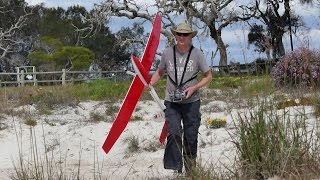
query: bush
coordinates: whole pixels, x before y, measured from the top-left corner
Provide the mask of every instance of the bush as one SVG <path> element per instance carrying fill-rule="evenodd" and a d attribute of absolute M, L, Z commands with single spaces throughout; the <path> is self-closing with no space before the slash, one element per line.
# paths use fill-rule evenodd
<path fill-rule="evenodd" d="M 293 179 L 292 177 L 302 177 L 307 175 L 311 177 L 305 179 L 311 179 L 315 176 L 318 177 L 319 167 L 319 131 L 308 119 L 306 115 L 302 113 L 293 120 L 287 110 L 283 112 L 269 109 L 275 105 L 267 103 L 262 103 L 255 108 L 244 114 L 239 114 L 238 116 L 239 124 L 236 125 L 236 131 L 233 137 L 238 153 L 239 161 L 241 165 L 241 169 L 244 176 L 248 176 L 247 179 L 266 179 L 277 175 L 286 179 Z"/>
<path fill-rule="evenodd" d="M 295 85 L 320 86 L 320 53 L 306 48 L 300 48 L 287 54 L 283 57 L 277 63 L 272 70 L 271 74 L 276 86 L 291 85 L 289 86 Z"/>

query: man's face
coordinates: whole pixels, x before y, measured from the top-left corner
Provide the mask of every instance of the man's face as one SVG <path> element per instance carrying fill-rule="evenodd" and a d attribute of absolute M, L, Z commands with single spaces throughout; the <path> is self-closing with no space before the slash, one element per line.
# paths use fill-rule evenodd
<path fill-rule="evenodd" d="M 191 33 L 179 33 L 177 32 L 175 36 L 177 43 L 177 44 L 184 45 L 189 45 L 191 41 L 192 37 L 191 38 Z"/>

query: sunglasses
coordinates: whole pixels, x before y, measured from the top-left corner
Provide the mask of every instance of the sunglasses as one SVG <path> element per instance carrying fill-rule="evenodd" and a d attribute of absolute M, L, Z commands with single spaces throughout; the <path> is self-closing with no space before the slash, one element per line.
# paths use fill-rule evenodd
<path fill-rule="evenodd" d="M 175 33 L 178 35 L 176 36 L 185 36 L 185 37 L 190 35 L 192 33 L 177 33 L 179 32 Z"/>

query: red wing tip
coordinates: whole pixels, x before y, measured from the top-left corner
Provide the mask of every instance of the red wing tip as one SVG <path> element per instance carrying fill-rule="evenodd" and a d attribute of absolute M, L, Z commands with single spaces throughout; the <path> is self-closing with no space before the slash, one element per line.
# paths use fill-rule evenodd
<path fill-rule="evenodd" d="M 102 147 L 102 148 L 106 154 L 108 154 L 111 148 L 107 148 L 104 144 Z"/>

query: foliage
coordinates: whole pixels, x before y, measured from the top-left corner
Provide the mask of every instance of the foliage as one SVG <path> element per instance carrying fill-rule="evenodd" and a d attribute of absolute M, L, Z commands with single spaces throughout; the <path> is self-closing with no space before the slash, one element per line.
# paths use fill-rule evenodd
<path fill-rule="evenodd" d="M 55 64 L 53 60 L 52 56 L 49 55 L 44 52 L 40 51 L 34 51 L 28 55 L 28 59 L 31 61 L 31 65 L 32 65 L 36 66 L 38 70 L 43 71 L 51 71 L 55 70 Z"/>
<path fill-rule="evenodd" d="M 88 69 L 93 59 L 94 55 L 92 51 L 88 49 L 83 47 L 69 46 L 64 46 L 60 50 L 53 53 L 53 59 L 56 63 L 58 69 L 66 68 L 68 64 L 69 66 L 68 70 L 72 69 L 75 70 L 81 70 Z"/>
<path fill-rule="evenodd" d="M 25 124 L 29 126 L 36 126 L 37 125 L 37 121 L 33 119 L 27 119 L 24 121 L 24 125 Z"/>
<path fill-rule="evenodd" d="M 320 53 L 316 51 L 313 51 L 309 49 L 303 47 L 299 48 L 292 52 L 287 54 L 281 58 L 273 68 L 271 73 L 274 83 L 278 86 L 293 86 L 297 85 L 318 86 L 320 85 Z"/>
<path fill-rule="evenodd" d="M 247 98 L 261 94 L 267 94 L 274 89 L 273 83 L 269 75 L 260 75 L 258 76 L 214 76 L 212 80 L 208 86 L 208 88 L 213 89 L 229 90 L 233 89 L 237 89 L 241 90 L 240 93 L 243 97 L 249 97 Z"/>
<path fill-rule="evenodd" d="M 41 49 L 30 53 L 28 57 L 31 61 L 31 65 L 37 66 L 38 69 L 43 70 L 54 70 L 68 68 L 69 71 L 72 68 L 74 70 L 80 70 L 87 69 L 90 65 L 94 57 L 94 55 L 92 51 L 88 49 L 83 47 L 73 46 L 63 46 L 62 42 L 57 39 L 50 37 L 46 36 L 41 38 L 43 42 L 43 45 Z"/>
<path fill-rule="evenodd" d="M 276 107 L 279 109 L 283 109 L 288 107 L 297 106 L 308 106 L 315 105 L 316 103 L 314 99 L 312 98 L 304 97 L 300 97 L 302 98 L 291 99 L 287 99 L 283 101 L 278 102 Z"/>
<path fill-rule="evenodd" d="M 63 43 L 57 39 L 48 36 L 44 36 L 39 38 L 41 39 L 40 43 L 40 47 L 36 50 L 30 53 L 29 52 L 28 58 L 31 62 L 31 65 L 36 66 L 38 70 L 43 71 L 52 71 L 56 70 L 56 66 L 52 56 L 52 53 L 57 50 L 61 49 L 61 48 L 63 45 Z"/>
<path fill-rule="evenodd" d="M 116 37 L 116 35 L 111 33 L 108 27 L 102 27 L 98 32 L 89 38 L 84 39 L 84 45 L 95 52 L 95 63 L 98 64 L 101 69 L 105 71 L 116 70 L 122 70 L 127 67 L 128 62 L 129 62 L 131 51 L 129 51 L 131 47 L 131 44 L 128 44 L 122 45 L 118 43 L 120 37 Z"/>
<path fill-rule="evenodd" d="M 265 31 L 262 25 L 259 25 L 255 24 L 250 28 L 250 32 L 248 34 L 248 40 L 249 44 L 253 44 L 256 48 L 255 50 L 259 52 L 265 52 L 266 50 L 266 46 L 265 48 L 264 44 L 267 39 L 266 38 L 267 33 L 266 30 Z"/>
<path fill-rule="evenodd" d="M 294 120 L 290 119 L 290 114 L 284 110 L 282 114 L 280 114 L 268 108 L 273 106 L 267 103 L 261 103 L 256 110 L 251 110 L 245 115 L 238 115 L 239 122 L 236 126 L 237 131 L 235 133 L 234 142 L 238 150 L 242 172 L 247 175 L 249 179 L 253 178 L 258 179 L 266 179 L 275 175 L 278 175 L 282 177 L 297 176 L 310 168 L 315 168 L 311 171 L 319 171 L 315 169 L 319 166 L 319 156 L 317 156 L 319 145 L 318 140 L 317 129 L 308 128 L 307 116 L 303 114 L 297 116 Z"/>
<path fill-rule="evenodd" d="M 96 80 L 85 84 L 71 85 L 46 87 L 42 89 L 43 93 L 38 94 L 31 96 L 26 99 L 26 103 L 30 102 L 38 104 L 42 104 L 42 107 L 53 107 L 58 104 L 63 105 L 75 105 L 81 100 L 104 100 L 115 101 L 120 98 L 124 96 L 129 86 L 129 82 L 120 82 L 116 83 L 109 80 Z"/>
<path fill-rule="evenodd" d="M 144 35 L 143 37 L 144 29 L 140 24 L 136 23 L 134 23 L 132 28 L 126 27 L 122 27 L 119 32 L 116 33 L 117 39 L 117 41 L 123 45 L 126 45 L 131 47 L 131 51 L 127 53 L 134 54 L 136 55 L 134 56 L 140 57 L 141 53 L 142 53 L 141 49 L 143 49 L 144 44 L 147 44 L 144 41 Z"/>
<path fill-rule="evenodd" d="M 94 100 L 101 100 L 105 99 L 106 100 L 115 101 L 119 99 L 119 98 L 123 98 L 126 92 L 130 85 L 131 84 L 127 81 L 119 82 L 114 82 L 110 80 L 94 80 L 96 81 L 92 81 L 87 84 L 78 85 L 81 86 L 77 88 L 80 90 L 74 92 L 78 97 L 86 99 L 89 97 L 89 99 Z"/>
<path fill-rule="evenodd" d="M 53 52 L 58 50 L 62 48 L 64 44 L 59 40 L 59 39 L 48 36 L 42 36 L 41 38 L 40 36 L 41 43 L 42 41 L 41 48 L 43 49 L 50 54 Z"/>
<path fill-rule="evenodd" d="M 33 33 L 33 31 L 29 31 L 30 26 L 36 21 L 36 9 L 32 9 L 26 6 L 26 2 L 23 0 L 15 0 L 5 1 L 1 0 L 0 3 L 0 72 L 5 71 L 9 72 L 14 70 L 14 67 L 17 66 L 23 65 L 23 60 L 25 57 L 31 46 L 30 43 L 30 37 Z"/>
<path fill-rule="evenodd" d="M 37 104 L 39 108 L 40 111 L 44 112 L 48 112 L 48 110 L 55 108 L 53 107 L 62 106 L 73 106 L 77 104 L 78 103 L 77 99 L 72 91 L 74 90 L 73 88 L 57 86 L 53 86 L 49 87 L 45 87 L 40 89 L 40 90 L 36 89 L 37 93 L 34 93 L 30 94 L 26 93 L 26 95 L 21 97 L 21 103 L 24 104 Z M 34 89 L 36 88 L 29 87 L 25 87 L 24 90 L 28 92 L 28 89 Z"/>
<path fill-rule="evenodd" d="M 243 97 L 247 97 L 249 98 L 253 96 L 262 95 L 267 95 L 271 92 L 275 90 L 274 85 L 270 76 L 268 75 L 261 75 L 263 76 L 258 76 L 254 77 L 250 76 L 244 82 L 241 87 L 241 92 L 240 92 Z"/>
<path fill-rule="evenodd" d="M 242 85 L 243 83 L 243 77 L 223 76 L 219 76 L 217 77 L 213 77 L 213 78 L 209 85 L 209 88 L 228 89 L 231 88 L 236 88 Z"/>
<path fill-rule="evenodd" d="M 136 153 L 140 151 L 141 150 L 139 139 L 137 136 L 131 136 L 127 138 L 126 137 L 125 142 L 129 143 L 128 144 L 127 151 L 129 153 Z"/>
<path fill-rule="evenodd" d="M 59 85 L 55 86 L 44 86 L 40 88 L 39 87 L 31 86 L 20 87 L 18 88 L 14 87 L 0 88 L 0 98 L 4 103 L 0 107 L 0 112 L 6 112 L 10 113 L 10 108 L 12 111 L 12 107 L 8 105 L 8 100 L 15 106 L 25 105 L 30 104 L 37 104 L 38 110 L 44 113 L 49 111 L 58 106 L 74 106 L 78 104 L 82 100 L 105 100 L 109 102 L 115 102 L 124 97 L 130 85 L 129 81 L 114 82 L 111 80 L 95 80 L 85 84 L 66 85 L 64 86 Z M 105 114 L 110 115 L 116 111 L 116 107 L 112 106 L 107 109 L 111 111 Z"/>
<path fill-rule="evenodd" d="M 80 46 L 85 47 L 89 49 L 94 53 L 95 57 L 94 63 L 98 64 L 102 70 L 117 70 L 122 69 L 127 65 L 129 58 L 130 53 L 126 52 L 130 45 L 121 46 L 115 42 L 117 42 L 117 38 L 115 36 L 106 25 L 102 26 L 93 33 L 95 34 L 87 35 L 88 32 L 82 29 L 87 29 L 91 25 L 84 19 L 88 18 L 89 14 L 84 7 L 77 6 L 73 6 L 65 10 L 61 8 L 53 8 L 45 9 L 44 12 L 45 15 L 42 19 L 40 26 L 40 34 L 43 36 L 49 36 L 60 40 L 64 45 L 69 46 Z M 96 26 L 94 23 L 92 26 Z"/>
<path fill-rule="evenodd" d="M 97 112 L 90 112 L 90 118 L 89 118 L 91 122 L 98 123 L 104 120 L 106 118 L 104 116 Z"/>
<path fill-rule="evenodd" d="M 39 25 L 39 32 L 41 36 L 49 36 L 59 40 L 64 43 L 62 44 L 71 45 L 76 45 L 77 37 L 78 34 L 74 32 L 73 25 L 72 27 L 73 20 L 69 17 L 73 17 L 71 16 L 67 16 L 66 12 L 67 11 L 60 7 L 56 8 L 43 8 L 43 16 L 40 21 L 38 27 Z M 72 10 L 72 7 L 68 8 Z"/>
<path fill-rule="evenodd" d="M 290 30 L 291 26 L 296 28 L 300 26 L 301 24 L 301 18 L 290 12 L 290 0 L 279 1 L 267 0 L 263 2 L 267 5 L 268 8 L 263 9 L 259 6 L 256 7 L 258 12 L 257 18 L 262 20 L 262 21 L 266 26 L 266 28 L 271 39 L 267 41 L 271 42 L 273 59 L 275 59 L 284 55 L 285 55 L 285 50 L 282 38 L 284 34 Z M 283 3 L 284 9 L 284 10 L 280 8 Z M 261 28 L 259 31 L 262 30 Z M 267 42 L 266 40 L 264 43 Z"/>
<path fill-rule="evenodd" d="M 207 120 L 207 124 L 209 128 L 213 128 L 214 129 L 218 128 L 225 127 L 227 123 L 226 117 L 220 118 L 218 118 L 212 119 L 210 116 Z"/>

